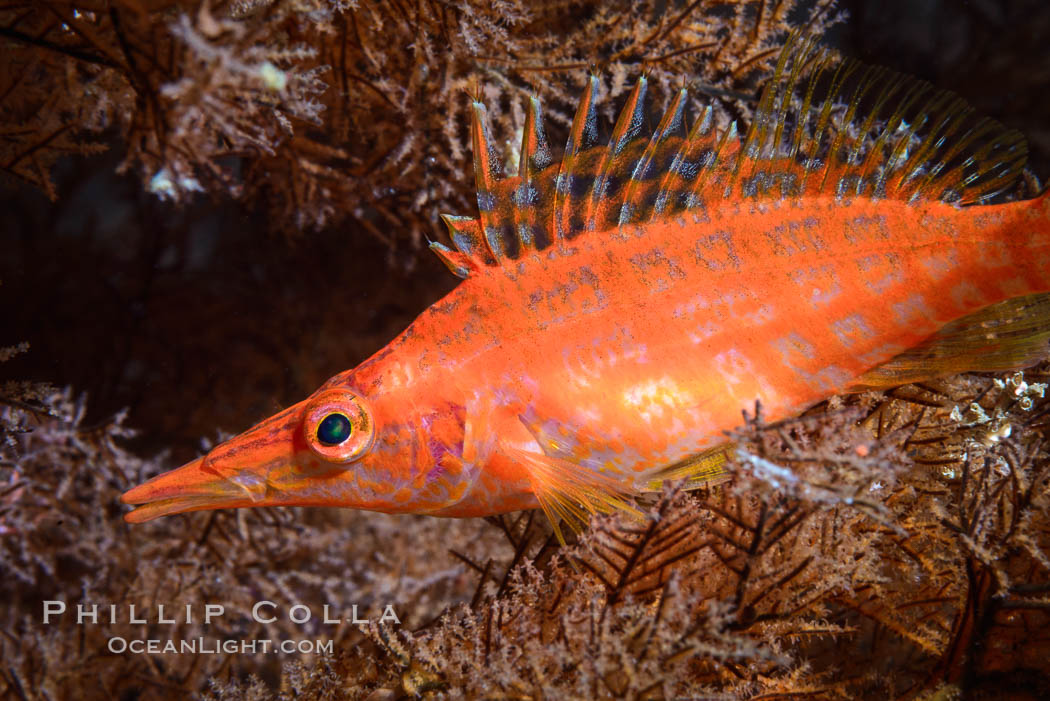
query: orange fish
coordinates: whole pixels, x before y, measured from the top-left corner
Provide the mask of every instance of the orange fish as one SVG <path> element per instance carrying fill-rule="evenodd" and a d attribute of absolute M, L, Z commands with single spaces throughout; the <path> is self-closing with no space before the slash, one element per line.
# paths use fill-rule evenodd
<path fill-rule="evenodd" d="M 1027 152 L 1022 136 L 975 114 L 956 97 L 917 80 L 830 56 L 809 41 L 791 40 L 745 137 L 717 127 L 709 107 L 687 128 L 685 89 L 675 95 L 655 130 L 646 130 L 646 78 L 639 79 L 606 143 L 599 143 L 594 76 L 580 102 L 560 163 L 550 155 L 536 98 L 528 106 L 517 176 L 504 177 L 486 132 L 484 106 L 474 101 L 472 129 L 479 217 L 444 217 L 456 249 L 430 245 L 462 282 L 373 357 L 325 382 L 314 394 L 187 464 L 124 493 L 131 523 L 193 510 L 274 505 L 342 506 L 388 512 L 470 517 L 541 506 L 553 522 L 580 522 L 589 512 L 631 508 L 631 497 L 670 478 L 714 476 L 719 467 L 705 457 L 741 419 L 741 411 L 760 399 L 770 420 L 787 417 L 826 397 L 863 386 L 883 387 L 965 370 L 997 370 L 1027 366 L 1044 356 L 1050 325 L 1050 196 L 991 205 L 993 197 L 1016 186 Z"/>

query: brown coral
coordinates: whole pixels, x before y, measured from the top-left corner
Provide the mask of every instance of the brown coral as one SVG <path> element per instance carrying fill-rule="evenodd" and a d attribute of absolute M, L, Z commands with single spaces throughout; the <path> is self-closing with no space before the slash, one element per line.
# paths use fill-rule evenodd
<path fill-rule="evenodd" d="M 648 71 L 657 96 L 685 80 L 710 99 L 725 100 L 735 113 L 747 113 L 747 100 L 770 65 L 799 3 L 762 0 L 676 3 L 598 2 L 536 4 L 520 0 L 497 3 L 264 1 L 202 3 L 196 12 L 184 14 L 160 3 L 46 1 L 8 4 L 0 10 L 4 84 L 0 84 L 1 163 L 8 173 L 45 187 L 54 196 L 48 170 L 62 152 L 101 148 L 100 131 L 114 132 L 128 146 L 123 167 L 134 169 L 150 191 L 179 201 L 197 191 L 224 192 L 266 203 L 285 232 L 352 220 L 355 227 L 391 243 L 433 235 L 439 212 L 467 212 L 470 173 L 465 92 L 481 90 L 488 103 L 501 106 L 495 134 L 510 143 L 523 122 L 522 104 L 527 94 L 540 94 L 552 123 L 567 124 L 589 66 L 601 70 L 608 109 L 640 70 Z M 835 20 L 830 0 L 811 10 L 806 27 L 817 34 Z"/>

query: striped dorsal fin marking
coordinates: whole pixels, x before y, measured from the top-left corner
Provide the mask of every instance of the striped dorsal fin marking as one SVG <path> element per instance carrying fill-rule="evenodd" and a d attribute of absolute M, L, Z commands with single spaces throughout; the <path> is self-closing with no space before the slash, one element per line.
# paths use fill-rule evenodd
<path fill-rule="evenodd" d="M 735 120 L 719 138 L 710 158 L 701 169 L 692 187 L 688 191 L 685 200 L 689 209 L 700 206 L 707 200 L 728 199 L 732 197 L 732 186 L 730 179 L 733 175 L 733 164 L 742 147 Z"/>
<path fill-rule="evenodd" d="M 579 212 L 582 198 L 590 191 L 593 180 L 593 171 L 583 167 L 581 155 L 591 151 L 593 161 L 593 149 L 598 141 L 597 113 L 595 104 L 598 86 L 598 77 L 592 74 L 576 111 L 571 127 L 555 184 L 553 198 L 553 232 L 556 245 L 561 247 L 561 243 L 583 230 L 584 226 L 580 216 L 573 216 L 574 211 Z"/>
<path fill-rule="evenodd" d="M 620 226 L 631 223 L 650 219 L 657 207 L 663 183 L 662 176 L 669 171 L 671 165 L 685 143 L 685 108 L 688 94 L 684 88 L 676 93 L 636 164 L 627 187 L 618 215 L 616 224 Z"/>
<path fill-rule="evenodd" d="M 456 247 L 469 261 L 471 269 L 479 269 L 484 266 L 496 266 L 498 262 L 484 237 L 481 226 L 481 221 L 470 217 L 447 215 L 440 215 L 449 231 L 450 238 Z"/>
<path fill-rule="evenodd" d="M 583 211 L 583 220 L 588 230 L 609 228 L 607 221 L 611 211 L 619 212 L 618 203 L 623 200 L 622 189 L 626 184 L 623 175 L 631 171 L 635 148 L 629 148 L 643 138 L 642 129 L 645 117 L 644 105 L 648 82 L 644 74 L 636 83 L 620 113 L 606 148 L 601 150 L 590 195 Z"/>
<path fill-rule="evenodd" d="M 545 183 L 542 179 L 547 168 L 552 164 L 553 160 L 544 131 L 539 100 L 534 96 L 530 96 L 526 115 L 520 152 L 518 185 L 513 194 L 513 206 L 514 228 L 522 252 L 540 250 L 550 245 L 551 241 L 545 225 L 541 220 L 541 189 Z"/>
<path fill-rule="evenodd" d="M 502 180 L 504 171 L 498 155 L 491 142 L 485 119 L 486 109 L 483 104 L 475 100 L 472 105 L 471 133 L 480 228 L 483 247 L 482 253 L 488 265 L 494 260 L 498 265 L 508 258 L 516 258 L 520 252 L 512 212 L 498 192 L 498 183 Z"/>
<path fill-rule="evenodd" d="M 455 276 L 462 278 L 466 278 L 475 268 L 471 260 L 464 254 L 460 252 L 449 248 L 445 245 L 439 242 L 431 241 L 429 247 Z"/>
<path fill-rule="evenodd" d="M 445 216 L 456 250 L 435 243 L 432 248 L 456 275 L 466 276 L 552 247 L 564 254 L 571 250 L 566 242 L 586 232 L 641 226 L 652 220 L 701 216 L 722 201 L 755 201 L 810 197 L 892 199 L 902 201 L 943 201 L 962 206 L 987 202 L 1015 185 L 1028 154 L 1023 136 L 988 118 L 979 118 L 961 98 L 918 79 L 837 56 L 810 39 L 791 35 L 761 96 L 753 121 L 742 140 L 734 123 L 721 130 L 715 127 L 712 108 L 706 107 L 687 131 L 684 89 L 675 95 L 653 134 L 645 134 L 645 76 L 638 81 L 619 116 L 608 144 L 599 143 L 597 117 L 598 77 L 591 74 L 574 116 L 561 162 L 555 166 L 545 139 L 538 100 L 530 97 L 517 176 L 505 177 L 486 130 L 484 105 L 473 102 L 472 133 L 479 211 L 478 219 Z"/>
<path fill-rule="evenodd" d="M 793 34 L 780 57 L 773 79 L 767 84 L 734 171 L 738 178 L 739 196 L 752 198 L 820 195 L 951 202 L 961 205 L 985 203 L 1016 183 L 1028 154 L 1023 136 L 991 119 L 977 117 L 973 109 L 957 96 L 918 79 L 848 59 L 838 59 L 831 52 Z M 778 181 L 791 187 L 770 190 L 769 185 Z"/>
<path fill-rule="evenodd" d="M 758 164 L 768 161 L 771 171 L 773 167 L 771 155 L 768 151 L 767 142 L 774 143 L 775 139 L 767 138 L 771 130 L 775 131 L 775 123 L 779 115 L 777 111 L 778 101 L 783 104 L 782 91 L 777 89 L 777 83 L 773 79 L 762 93 L 758 107 L 755 111 L 751 127 L 748 132 L 733 164 L 733 179 L 756 177 Z M 787 58 L 787 51 L 782 51 L 777 64 L 775 75 L 780 75 L 784 68 Z"/>
<path fill-rule="evenodd" d="M 703 169 L 708 168 L 715 158 L 718 135 L 714 127 L 712 107 L 707 106 L 696 121 L 677 151 L 667 171 L 662 178 L 657 192 L 654 211 L 657 216 L 666 212 L 675 212 L 697 208 L 698 205 L 690 200 L 691 186 Z"/>

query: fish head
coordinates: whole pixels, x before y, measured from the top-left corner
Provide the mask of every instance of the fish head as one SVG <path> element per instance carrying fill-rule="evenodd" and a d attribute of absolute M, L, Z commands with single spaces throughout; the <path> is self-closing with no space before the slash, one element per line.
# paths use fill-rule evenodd
<path fill-rule="evenodd" d="M 122 502 L 138 506 L 124 517 L 128 522 L 141 522 L 167 515 L 200 510 L 263 506 L 340 506 L 388 512 L 424 512 L 440 508 L 464 492 L 454 484 L 458 466 L 455 445 L 462 445 L 462 423 L 453 411 L 421 411 L 410 395 L 385 393 L 370 397 L 353 383 L 352 372 L 336 376 L 307 399 L 280 412 L 218 446 L 200 458 L 154 478 L 122 494 Z"/>

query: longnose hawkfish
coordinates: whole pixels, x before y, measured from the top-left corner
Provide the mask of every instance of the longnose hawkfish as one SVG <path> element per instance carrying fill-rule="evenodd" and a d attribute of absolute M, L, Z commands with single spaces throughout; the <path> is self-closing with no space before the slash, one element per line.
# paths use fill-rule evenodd
<path fill-rule="evenodd" d="M 716 475 L 719 465 L 703 458 L 741 421 L 741 411 L 760 400 L 770 421 L 797 413 L 831 395 L 864 387 L 885 387 L 966 370 L 998 370 L 1028 366 L 1044 356 L 1050 326 L 1050 195 L 1003 202 L 1002 192 L 1014 192 L 1026 158 L 1025 139 L 925 82 L 839 58 L 809 40 L 792 38 L 782 53 L 746 135 L 718 124 L 709 106 L 687 127 L 687 91 L 678 90 L 654 130 L 646 128 L 646 77 L 637 81 L 606 143 L 598 140 L 597 77 L 589 77 L 559 163 L 548 147 L 536 97 L 527 106 L 517 175 L 505 176 L 487 131 L 485 106 L 474 100 L 471 127 L 479 214 L 475 218 L 444 216 L 455 249 L 433 242 L 432 249 L 462 282 L 375 355 L 324 383 L 315 393 L 187 464 L 125 492 L 131 523 L 194 510 L 275 505 L 344 506 L 386 512 L 472 517 L 542 506 L 552 522 L 577 524 L 591 512 L 632 508 L 632 497 L 674 477 L 700 480 Z"/>

